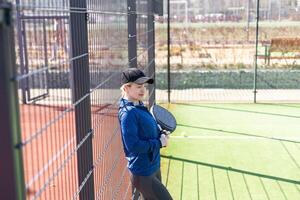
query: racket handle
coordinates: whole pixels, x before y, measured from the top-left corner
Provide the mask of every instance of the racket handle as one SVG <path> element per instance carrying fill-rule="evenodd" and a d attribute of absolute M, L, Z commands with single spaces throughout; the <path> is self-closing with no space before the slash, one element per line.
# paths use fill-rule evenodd
<path fill-rule="evenodd" d="M 157 124 L 158 127 L 161 133 L 163 130 L 159 124 L 157 122 Z"/>
<path fill-rule="evenodd" d="M 168 135 L 169 133 L 168 132 L 170 131 L 163 130 L 159 124 L 157 122 L 157 125 L 159 129 L 161 134 Z"/>

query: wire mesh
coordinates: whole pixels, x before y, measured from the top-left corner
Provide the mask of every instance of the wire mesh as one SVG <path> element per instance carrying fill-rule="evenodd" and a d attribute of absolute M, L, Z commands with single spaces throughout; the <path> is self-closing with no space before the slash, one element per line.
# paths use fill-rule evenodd
<path fill-rule="evenodd" d="M 71 91 L 68 80 L 69 66 L 72 61 L 69 53 L 70 49 L 68 24 L 69 22 L 69 5 L 67 1 L 58 2 L 44 1 L 17 1 L 15 2 L 16 14 L 16 19 L 17 62 L 19 75 L 16 78 L 19 84 L 19 88 L 22 137 L 22 142 L 20 146 L 23 153 L 24 171 L 26 188 L 26 197 L 29 199 L 69 199 L 78 186 L 77 171 L 77 164 L 76 152 L 81 147 L 85 140 L 77 145 L 76 140 L 75 120 L 74 109 L 79 102 L 71 102 Z"/>
<path fill-rule="evenodd" d="M 148 39 L 154 32 L 154 27 L 149 29 L 149 17 L 154 18 L 147 1 L 136 1 L 137 9 L 135 13 L 137 17 L 137 34 L 128 36 L 128 6 L 126 1 L 119 0 L 107 1 L 102 0 L 70 1 L 54 1 L 16 0 L 15 5 L 16 15 L 15 34 L 18 72 L 15 78 L 19 86 L 19 104 L 22 133 L 22 142 L 20 146 L 23 156 L 27 199 L 76 199 L 80 198 L 95 199 L 127 199 L 131 197 L 130 183 L 120 138 L 117 114 L 120 95 L 120 72 L 130 66 L 133 59 L 128 57 L 128 43 L 132 38 L 137 40 L 137 48 L 136 57 L 138 68 L 143 69 L 149 76 L 154 76 L 154 56 L 149 55 L 150 50 L 154 51 L 154 45 Z M 154 92 L 154 87 L 146 98 L 146 104 Z"/>
<path fill-rule="evenodd" d="M 92 125 L 94 133 L 94 147 L 93 151 L 95 186 L 95 199 L 111 199 L 112 195 L 117 191 L 121 194 L 125 193 L 124 184 L 121 188 L 117 184 L 117 180 L 125 179 L 124 183 L 129 181 L 128 176 L 121 176 L 122 172 L 125 167 L 125 161 L 121 153 L 121 142 L 119 136 L 117 113 L 117 106 L 120 95 L 119 89 L 120 85 L 119 77 L 120 71 L 128 66 L 127 45 L 127 14 L 126 2 L 122 1 L 116 1 L 113 3 L 106 1 L 99 2 L 93 1 L 88 1 L 88 9 L 98 11 L 89 15 L 90 24 L 88 24 L 89 30 L 89 52 L 93 52 L 90 62 L 91 69 L 90 73 L 91 77 L 91 89 L 95 92 L 91 95 L 92 113 Z"/>
<path fill-rule="evenodd" d="M 136 35 L 131 36 L 137 41 L 137 67 L 143 70 L 147 75 L 151 77 L 155 77 L 155 72 L 153 69 L 155 64 L 154 49 L 155 48 L 154 41 L 154 21 L 153 6 L 152 1 L 146 0 L 138 0 L 134 3 L 136 3 L 136 23 L 137 21 L 136 30 Z M 146 99 L 155 94 L 154 87 L 148 86 L 147 89 L 148 91 L 146 92 L 147 96 Z M 144 102 L 149 105 L 151 103 L 148 101 Z"/>
<path fill-rule="evenodd" d="M 257 98 L 259 101 L 262 97 L 259 92 L 259 89 L 263 89 L 272 90 L 281 89 L 281 92 L 278 92 L 278 95 L 272 95 L 275 99 L 288 101 L 295 100 L 290 91 L 297 91 L 299 88 L 299 83 L 298 79 L 299 75 L 299 66 L 300 62 L 299 55 L 300 46 L 298 34 L 299 30 L 299 26 L 296 25 L 300 22 L 298 17 L 300 13 L 296 10 L 297 6 L 290 2 L 280 0 L 275 2 L 262 2 L 260 5 L 260 19 L 261 21 L 259 31 L 259 38 L 258 53 L 259 51 L 258 68 L 257 85 L 258 89 Z M 286 96 L 283 99 L 282 96 Z M 295 99 L 299 101 L 299 98 Z"/>
<path fill-rule="evenodd" d="M 258 101 L 299 101 L 299 86 L 298 82 L 299 70 L 299 38 L 297 34 L 299 30 L 299 5 L 286 1 L 268 1 L 260 0 L 259 11 L 257 12 L 257 1 L 238 1 L 234 0 L 216 1 L 171 1 L 170 6 L 171 35 L 170 54 L 171 76 L 171 98 L 174 102 L 179 101 L 253 101 L 255 93 Z M 156 34 L 157 42 L 156 46 L 157 80 L 157 100 L 162 101 L 167 100 L 167 50 L 167 9 L 164 10 L 164 17 L 156 18 L 157 24 Z M 259 13 L 258 44 L 258 54 L 256 59 L 256 14 Z M 254 89 L 255 62 L 258 66 L 256 88 Z"/>

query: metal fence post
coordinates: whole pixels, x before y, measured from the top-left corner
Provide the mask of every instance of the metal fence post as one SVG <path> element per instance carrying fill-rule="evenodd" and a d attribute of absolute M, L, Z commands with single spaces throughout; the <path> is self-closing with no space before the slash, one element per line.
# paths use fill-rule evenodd
<path fill-rule="evenodd" d="M 170 66 L 171 68 L 170 63 L 171 54 L 170 49 L 171 42 L 170 29 L 170 0 L 167 0 L 167 11 L 168 15 L 167 20 L 167 44 L 168 48 L 167 65 L 167 82 L 168 82 L 167 86 L 168 90 L 167 89 L 168 97 L 168 103 L 172 102 L 171 101 L 171 83 Z"/>
<path fill-rule="evenodd" d="M 256 46 L 255 54 L 255 58 L 254 75 L 253 91 L 254 95 L 254 103 L 258 102 L 257 101 L 257 72 L 258 62 L 257 64 L 258 60 L 258 50 L 259 34 L 259 16 L 260 2 L 261 1 L 257 0 L 256 10 L 257 14 L 256 19 L 256 33 L 255 48 Z"/>
<path fill-rule="evenodd" d="M 25 185 L 23 172 L 22 151 L 18 146 L 21 142 L 21 135 L 19 119 L 18 97 L 17 90 L 18 86 L 16 81 L 12 80 L 16 75 L 16 65 L 14 39 L 14 34 L 13 30 L 14 28 L 11 17 L 12 5 L 0 0 L 0 60 L 0 110 L 1 108 L 0 117 L 0 157 L 1 161 L 0 174 L 0 199 L 25 199 Z"/>
<path fill-rule="evenodd" d="M 137 36 L 136 23 L 137 16 L 136 13 L 136 0 L 127 0 L 127 4 L 128 20 L 128 52 L 129 66 L 133 68 L 136 68 L 137 66 L 137 39 L 136 34 Z"/>
<path fill-rule="evenodd" d="M 24 35 L 22 28 L 22 22 L 21 15 L 22 15 L 20 7 L 20 0 L 16 0 L 16 18 L 17 36 L 18 40 L 17 40 L 19 47 L 20 47 L 18 51 L 20 59 L 20 68 L 21 74 L 25 74 L 27 70 L 25 69 L 24 58 L 24 47 L 23 42 L 24 44 L 23 38 L 24 40 L 23 33 Z M 23 80 L 21 85 L 20 85 L 22 93 L 22 103 L 25 104 L 27 103 L 26 92 L 28 89 L 28 80 L 26 79 L 24 80 Z"/>
<path fill-rule="evenodd" d="M 148 64 L 149 70 L 148 68 L 149 76 L 152 76 L 155 80 L 155 33 L 154 14 L 154 9 L 153 0 L 148 0 L 147 4 L 148 10 L 147 22 L 148 40 Z M 155 81 L 154 84 L 151 85 L 150 83 L 149 87 L 149 106 L 151 107 L 155 102 Z"/>
<path fill-rule="evenodd" d="M 76 134 L 77 145 L 82 144 L 77 152 L 78 175 L 79 181 L 79 187 L 81 190 L 79 194 L 80 199 L 95 199 L 94 188 L 93 163 L 93 153 L 91 127 L 91 106 L 89 93 L 90 91 L 89 59 L 88 52 L 88 38 L 87 23 L 86 0 L 70 0 L 70 5 L 71 9 L 70 16 L 70 25 L 71 47 L 71 57 L 73 60 L 71 64 L 72 88 L 73 103 L 76 103 L 75 112 Z"/>

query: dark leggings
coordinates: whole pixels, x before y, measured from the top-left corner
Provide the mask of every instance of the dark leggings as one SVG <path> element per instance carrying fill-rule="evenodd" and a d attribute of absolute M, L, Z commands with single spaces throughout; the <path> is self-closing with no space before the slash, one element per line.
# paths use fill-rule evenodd
<path fill-rule="evenodd" d="M 133 185 L 142 195 L 142 199 L 147 200 L 172 200 L 172 198 L 170 194 L 166 188 L 161 182 L 161 173 L 160 169 L 154 173 L 149 176 L 138 176 L 131 174 L 131 181 Z"/>

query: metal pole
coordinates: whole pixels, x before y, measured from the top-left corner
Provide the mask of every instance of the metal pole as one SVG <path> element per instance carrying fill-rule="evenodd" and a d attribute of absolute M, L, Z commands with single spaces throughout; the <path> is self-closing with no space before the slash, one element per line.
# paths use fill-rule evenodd
<path fill-rule="evenodd" d="M 250 27 L 250 1 L 252 0 L 248 0 L 247 9 L 247 41 L 249 41 L 249 33 L 250 29 L 249 31 Z"/>
<path fill-rule="evenodd" d="M 128 27 L 128 53 L 129 67 L 132 68 L 137 68 L 137 30 L 136 23 L 137 19 L 136 8 L 136 0 L 127 0 L 127 7 L 128 19 L 127 23 Z M 137 200 L 138 200 L 140 196 L 140 192 L 132 185 L 132 199 Z"/>
<path fill-rule="evenodd" d="M 129 67 L 137 68 L 137 39 L 136 34 L 137 36 L 136 23 L 137 16 L 136 13 L 136 0 L 127 0 L 127 4 L 128 20 L 128 51 Z"/>
<path fill-rule="evenodd" d="M 44 50 L 44 62 L 45 66 L 48 66 L 48 60 L 47 49 L 48 51 L 47 42 L 47 36 L 46 23 L 44 18 L 43 21 L 43 34 Z M 49 71 L 47 68 L 46 73 L 45 83 L 46 91 L 46 95 L 49 95 L 48 78 L 46 77 L 49 77 Z"/>
<path fill-rule="evenodd" d="M 1 110 L 0 115 L 0 158 L 1 162 L 0 179 L 0 199 L 16 199 L 21 200 L 26 199 L 25 192 L 25 184 L 23 171 L 22 152 L 20 147 L 21 141 L 21 136 L 19 116 L 18 93 L 17 94 L 18 86 L 18 82 L 13 78 L 17 76 L 16 68 L 16 64 L 14 38 L 14 26 L 12 20 L 12 5 L 0 0 L 0 46 L 1 44 L 0 53 L 0 107 Z"/>
<path fill-rule="evenodd" d="M 168 88 L 168 103 L 170 103 L 170 93 L 171 95 L 170 83 L 171 79 L 170 78 L 170 55 L 171 57 L 170 52 L 170 0 L 166 0 L 168 1 L 167 4 L 168 4 L 167 7 L 167 11 L 168 15 L 167 20 L 167 42 L 168 50 L 167 71 Z"/>
<path fill-rule="evenodd" d="M 155 81 L 155 30 L 154 15 L 154 4 L 153 6 L 154 1 L 152 0 L 148 0 L 147 5 L 148 3 L 148 18 L 147 16 L 148 21 L 148 25 L 147 29 L 148 33 L 148 67 L 149 76 L 153 77 Z M 151 85 L 149 85 L 149 105 L 150 107 L 155 104 L 155 82 Z"/>
<path fill-rule="evenodd" d="M 279 6 L 279 10 L 278 13 L 279 11 L 278 16 L 278 20 L 281 21 L 281 9 L 282 5 L 281 4 L 281 0 L 278 1 Z"/>
<path fill-rule="evenodd" d="M 24 21 L 22 22 L 22 15 L 20 5 L 20 0 L 16 0 L 16 19 L 17 27 L 16 25 L 17 30 L 17 34 L 19 49 L 18 54 L 19 52 L 20 60 L 20 70 L 21 74 L 25 74 L 27 73 L 25 69 L 24 58 L 24 48 L 25 48 L 23 44 L 24 40 L 22 39 L 26 37 L 23 37 L 25 31 L 23 30 L 22 29 L 22 23 L 25 23 Z M 25 104 L 27 103 L 27 99 L 26 97 L 27 93 L 26 92 L 28 89 L 28 80 L 27 77 L 24 81 L 23 79 L 21 85 L 20 83 L 22 94 L 22 103 Z"/>
<path fill-rule="evenodd" d="M 79 194 L 80 200 L 89 199 L 95 199 L 94 182 L 94 172 L 89 175 L 93 170 L 93 149 L 91 121 L 91 107 L 90 96 L 84 97 L 86 95 L 90 92 L 90 78 L 89 69 L 88 46 L 87 16 L 86 8 L 86 0 L 70 0 L 70 5 L 71 9 L 70 16 L 71 57 L 73 58 L 78 56 L 82 57 L 73 60 L 71 64 L 72 89 L 73 103 L 77 102 L 81 99 L 80 103 L 75 106 L 75 116 L 76 138 L 77 145 L 81 144 L 84 139 L 87 138 L 78 150 L 77 153 L 78 179 L 78 187 L 83 186 Z M 84 100 L 82 100 L 83 96 Z"/>
<path fill-rule="evenodd" d="M 253 89 L 254 95 L 254 103 L 256 103 L 257 86 L 257 64 L 258 48 L 259 32 L 259 6 L 260 8 L 259 4 L 260 4 L 259 0 L 257 0 L 257 6 L 256 13 L 257 11 L 256 24 L 256 44 L 255 48 L 256 46 L 255 55 L 255 61 L 254 78 L 254 91 Z"/>
<path fill-rule="evenodd" d="M 188 6 L 186 1 L 185 4 L 185 26 L 188 22 Z"/>

